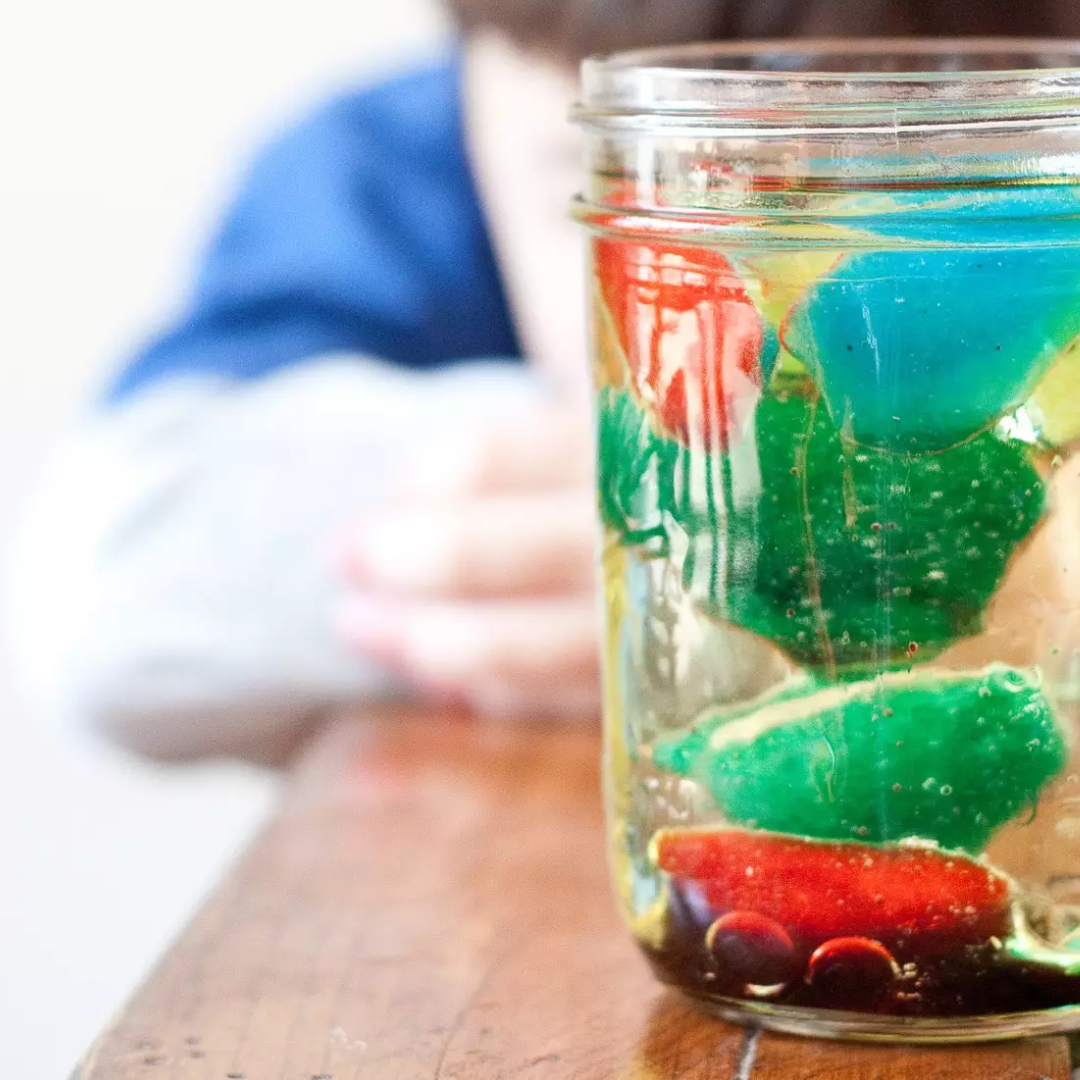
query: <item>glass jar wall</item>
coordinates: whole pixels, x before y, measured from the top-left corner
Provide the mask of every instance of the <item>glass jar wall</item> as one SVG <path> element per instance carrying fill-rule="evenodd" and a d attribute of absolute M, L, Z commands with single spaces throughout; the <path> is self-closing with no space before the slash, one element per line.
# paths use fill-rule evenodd
<path fill-rule="evenodd" d="M 590 230 L 598 475 L 605 610 L 606 784 L 614 873 L 628 924 L 660 977 L 729 1014 L 805 1033 L 930 1040 L 1000 1037 L 1080 1026 L 1080 764 L 1074 758 L 1080 666 L 1080 214 L 1080 56 L 1050 44 L 816 45 L 799 52 L 768 45 L 625 55 L 586 64 L 580 120 L 587 134 L 589 181 L 577 211 Z"/>

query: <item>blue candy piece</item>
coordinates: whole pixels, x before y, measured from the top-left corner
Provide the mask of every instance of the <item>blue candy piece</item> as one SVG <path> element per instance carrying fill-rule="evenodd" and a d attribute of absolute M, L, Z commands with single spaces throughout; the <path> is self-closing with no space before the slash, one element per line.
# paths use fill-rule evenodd
<path fill-rule="evenodd" d="M 763 339 L 760 360 L 763 382 L 767 384 L 771 379 L 775 371 L 780 354 L 780 341 L 777 331 L 770 322 L 763 322 Z"/>
<path fill-rule="evenodd" d="M 896 450 L 927 451 L 949 447 L 985 428 L 1009 409 L 1023 402 L 1054 358 L 1080 333 L 1080 246 L 1002 250 L 957 249 L 876 251 L 848 256 L 827 276 L 814 283 L 790 311 L 781 331 L 785 347 L 808 367 L 822 389 L 837 427 L 849 424 L 856 441 Z"/>

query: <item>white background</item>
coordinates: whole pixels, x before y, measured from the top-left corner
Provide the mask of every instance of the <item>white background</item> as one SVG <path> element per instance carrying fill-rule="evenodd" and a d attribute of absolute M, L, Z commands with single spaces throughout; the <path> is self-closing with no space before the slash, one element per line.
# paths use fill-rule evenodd
<path fill-rule="evenodd" d="M 185 0 L 175 5 L 133 0 L 33 0 L 5 5 L 0 18 L 0 559 L 21 506 L 54 442 L 110 369 L 181 298 L 191 261 L 251 150 L 268 134 L 333 89 L 375 76 L 431 50 L 445 29 L 430 0 L 309 0 L 288 4 L 266 0 Z M 86 1045 L 133 988 L 272 803 L 273 780 L 238 768 L 156 771 L 37 728 L 18 698 L 10 669 L 0 668 L 0 1079 L 63 1080 Z"/>

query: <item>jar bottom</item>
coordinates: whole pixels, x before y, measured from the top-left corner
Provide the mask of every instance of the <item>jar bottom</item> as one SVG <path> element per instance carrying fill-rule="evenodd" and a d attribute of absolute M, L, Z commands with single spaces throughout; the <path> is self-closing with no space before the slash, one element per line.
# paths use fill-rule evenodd
<path fill-rule="evenodd" d="M 1027 1039 L 1042 1035 L 1065 1035 L 1080 1030 L 1080 1005 L 1066 1005 L 1062 1008 L 984 1016 L 931 1017 L 915 1016 L 884 1016 L 874 1013 L 841 1012 L 833 1009 L 811 1009 L 806 1007 L 710 996 L 674 986 L 703 1012 L 729 1023 L 815 1039 L 911 1044 L 997 1042 L 1006 1039 Z"/>
<path fill-rule="evenodd" d="M 1033 995 L 1028 986 L 1008 991 L 994 978 L 978 997 L 967 995 L 959 985 L 943 987 L 945 994 L 907 1009 L 893 996 L 874 1003 L 867 985 L 865 997 L 849 995 L 830 1004 L 813 1000 L 814 989 L 797 981 L 771 987 L 747 985 L 737 988 L 729 981 L 722 985 L 715 969 L 700 952 L 675 954 L 638 942 L 657 980 L 681 992 L 705 1011 L 727 1021 L 796 1035 L 830 1039 L 904 1043 L 973 1043 L 1080 1031 L 1080 1009 L 1075 976 L 1063 981 L 1056 991 Z"/>
<path fill-rule="evenodd" d="M 710 996 L 676 987 L 704 1012 L 728 1022 L 794 1035 L 821 1039 L 900 1044 L 967 1044 L 1016 1039 L 1080 1031 L 1080 1004 L 1035 1011 L 946 1018 L 907 1017 L 841 1011 Z"/>

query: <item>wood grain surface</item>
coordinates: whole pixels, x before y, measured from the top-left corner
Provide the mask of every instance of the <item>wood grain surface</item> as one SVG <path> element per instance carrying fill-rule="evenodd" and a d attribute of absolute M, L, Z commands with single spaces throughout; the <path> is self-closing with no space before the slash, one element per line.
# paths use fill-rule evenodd
<path fill-rule="evenodd" d="M 656 985 L 617 919 L 607 879 L 598 788 L 598 747 L 594 733 L 538 727 L 491 728 L 446 715 L 355 716 L 328 729 L 293 777 L 279 813 L 74 1073 L 79 1080 L 454 1080 L 876 1080 L 1068 1080 L 1068 1048 L 1063 1037 L 961 1049 L 893 1048 L 799 1040 L 732 1027 L 703 1016 L 679 996 Z"/>

